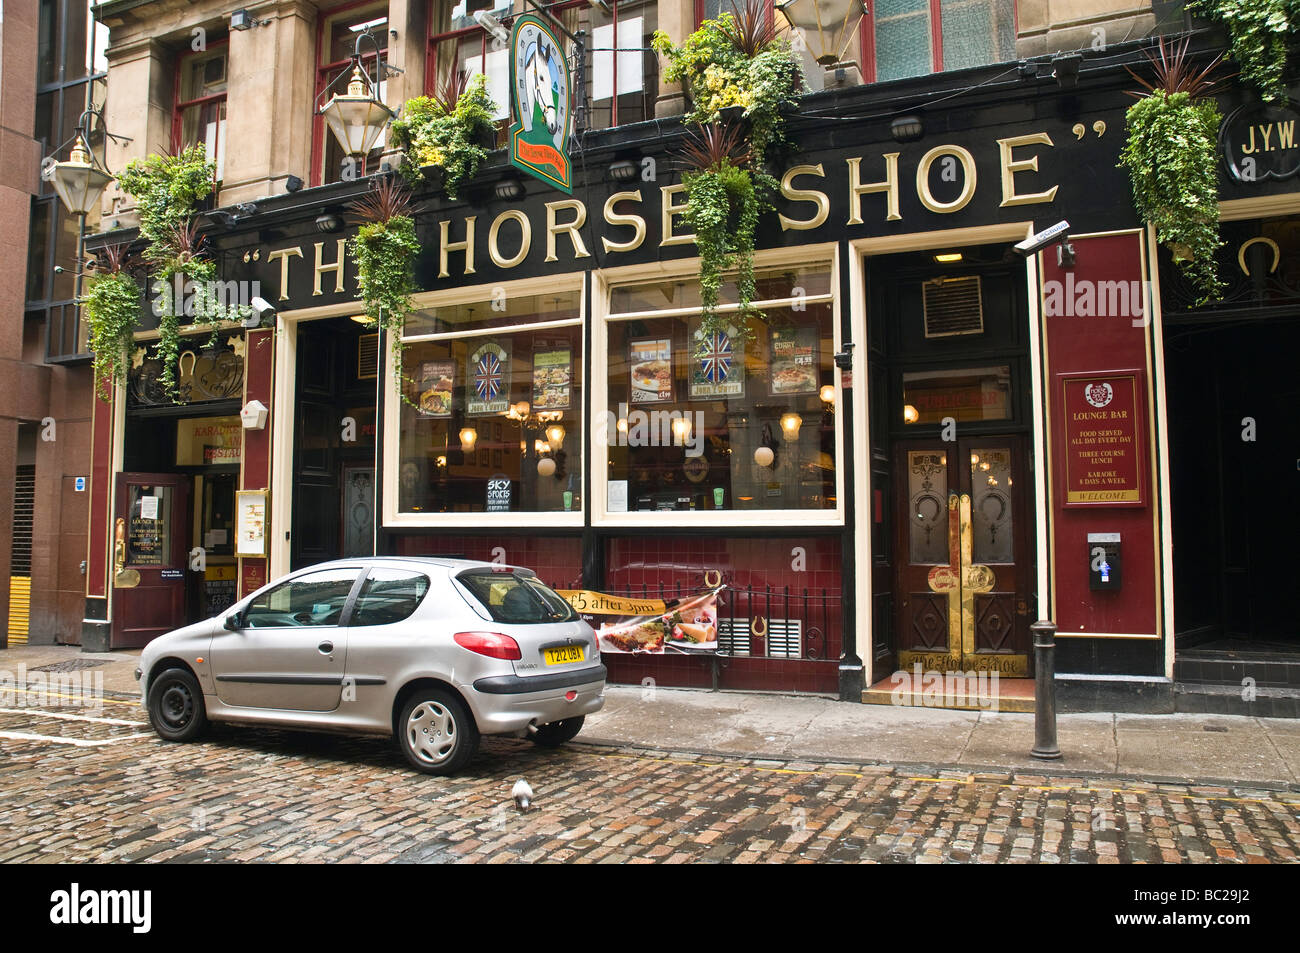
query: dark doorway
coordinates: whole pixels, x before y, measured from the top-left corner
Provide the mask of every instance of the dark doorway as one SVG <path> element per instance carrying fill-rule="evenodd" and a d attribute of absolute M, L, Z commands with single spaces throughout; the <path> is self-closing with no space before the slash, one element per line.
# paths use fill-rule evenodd
<path fill-rule="evenodd" d="M 375 331 L 346 317 L 302 323 L 298 326 L 292 522 L 290 542 L 292 569 L 351 555 L 363 555 L 373 553 L 378 336 Z"/>
<path fill-rule="evenodd" d="M 926 668 L 995 670 L 1010 677 L 1030 673 L 1028 624 L 1035 616 L 1035 549 L 1028 321 L 1024 263 L 1005 245 L 986 245 L 877 257 L 867 261 L 871 468 L 872 472 L 873 683 L 917 661 Z"/>
<path fill-rule="evenodd" d="M 1171 323 L 1165 334 L 1174 553 L 1175 622 L 1179 648 L 1300 652 L 1300 631 L 1289 598 L 1300 562 L 1296 547 L 1300 517 L 1295 501 L 1300 484 L 1300 381 L 1296 356 L 1300 351 L 1300 313 L 1267 318 L 1215 320 L 1209 315 Z"/>

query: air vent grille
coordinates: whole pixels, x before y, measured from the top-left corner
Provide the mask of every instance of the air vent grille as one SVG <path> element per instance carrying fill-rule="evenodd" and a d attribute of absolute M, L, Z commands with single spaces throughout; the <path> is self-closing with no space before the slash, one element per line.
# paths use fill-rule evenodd
<path fill-rule="evenodd" d="M 766 657 L 796 659 L 803 658 L 802 643 L 803 621 L 796 619 L 767 619 L 766 632 L 764 637 Z M 719 652 L 736 656 L 748 656 L 752 654 L 751 648 L 753 636 L 750 619 L 724 619 L 719 620 Z"/>
<path fill-rule="evenodd" d="M 930 280 L 923 283 L 923 293 L 925 332 L 927 338 L 961 335 L 978 334 L 983 333 L 982 296 L 979 276 L 968 276 Z"/>

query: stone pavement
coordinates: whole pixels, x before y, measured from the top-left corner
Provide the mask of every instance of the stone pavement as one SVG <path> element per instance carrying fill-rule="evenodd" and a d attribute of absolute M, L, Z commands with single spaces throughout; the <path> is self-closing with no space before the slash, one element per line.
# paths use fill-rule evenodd
<path fill-rule="evenodd" d="M 613 863 L 752 862 L 921 862 L 1101 863 L 1152 862 L 1294 863 L 1300 850 L 1300 797 L 1284 792 L 1211 785 L 1157 783 L 1005 771 L 986 772 L 772 758 L 759 759 L 575 743 L 547 750 L 516 739 L 491 739 L 457 778 L 435 778 L 412 773 L 390 743 L 267 729 L 220 727 L 199 743 L 170 745 L 152 736 L 129 710 L 94 717 L 61 710 L 0 710 L 0 862 L 323 862 L 327 863 L 564 861 Z M 532 811 L 518 814 L 508 793 L 518 777 L 527 777 L 537 795 Z"/>
<path fill-rule="evenodd" d="M 896 765 L 941 765 L 1081 776 L 1111 776 L 1178 782 L 1194 780 L 1300 790 L 1300 720 L 1218 715 L 1069 714 L 1058 719 L 1058 737 L 1063 759 L 1046 763 L 1028 757 L 1035 738 L 1032 714 L 970 712 L 843 703 L 821 696 L 647 688 L 639 686 L 609 686 L 605 710 L 588 718 L 581 742 L 758 758 L 831 760 Z M 22 646 L 0 651 L 0 673 L 25 665 L 29 673 L 38 666 L 98 663 L 88 672 L 101 673 L 106 693 L 120 693 L 115 708 L 139 695 L 133 675 L 139 652 L 91 654 L 66 646 Z"/>

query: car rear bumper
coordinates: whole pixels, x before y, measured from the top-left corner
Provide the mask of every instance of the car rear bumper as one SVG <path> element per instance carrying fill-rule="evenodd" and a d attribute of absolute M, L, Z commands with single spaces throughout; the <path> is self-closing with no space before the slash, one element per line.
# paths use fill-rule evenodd
<path fill-rule="evenodd" d="M 485 677 L 473 682 L 473 704 L 479 729 L 484 734 L 508 734 L 526 730 L 530 725 L 537 726 L 599 711 L 603 707 L 606 670 L 602 664 L 568 672 L 526 677 L 510 675 Z"/>

